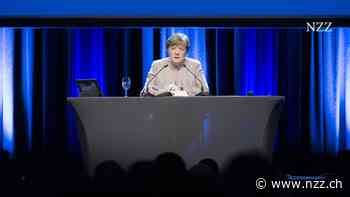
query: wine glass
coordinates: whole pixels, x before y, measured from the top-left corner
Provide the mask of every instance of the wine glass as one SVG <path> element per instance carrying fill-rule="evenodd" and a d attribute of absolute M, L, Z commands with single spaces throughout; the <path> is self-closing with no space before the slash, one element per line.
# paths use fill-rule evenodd
<path fill-rule="evenodd" d="M 122 86 L 124 90 L 124 96 L 127 97 L 127 96 L 128 92 L 127 94 L 128 88 L 129 90 L 131 85 L 131 81 L 130 77 L 126 76 L 127 77 L 123 77 L 122 80 Z"/>

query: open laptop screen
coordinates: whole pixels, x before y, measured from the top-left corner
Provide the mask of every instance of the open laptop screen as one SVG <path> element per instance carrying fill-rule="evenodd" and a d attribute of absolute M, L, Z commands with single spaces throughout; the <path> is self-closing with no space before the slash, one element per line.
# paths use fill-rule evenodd
<path fill-rule="evenodd" d="M 79 91 L 79 96 L 82 97 L 94 97 L 103 96 L 98 84 L 98 83 L 96 79 L 80 79 L 76 80 L 76 81 Z"/>

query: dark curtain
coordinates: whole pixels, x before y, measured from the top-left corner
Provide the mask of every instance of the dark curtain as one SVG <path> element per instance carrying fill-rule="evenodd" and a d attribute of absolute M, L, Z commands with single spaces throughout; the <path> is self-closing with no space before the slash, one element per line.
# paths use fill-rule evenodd
<path fill-rule="evenodd" d="M 24 29 L 15 29 L 14 34 L 14 93 L 14 134 L 15 154 L 20 155 L 27 152 L 46 151 L 70 152 L 79 155 L 79 144 L 76 124 L 76 119 L 73 109 L 66 102 L 66 97 L 78 95 L 75 80 L 81 78 L 96 78 L 106 96 L 123 96 L 123 90 L 121 86 L 121 77 L 130 76 L 132 83 L 129 96 L 138 96 L 143 84 L 144 70 L 143 52 L 147 46 L 143 46 L 143 28 L 41 28 L 32 30 L 33 49 L 30 55 L 33 56 L 33 69 L 32 80 L 33 86 L 31 103 L 33 110 L 30 114 L 25 108 L 26 96 L 22 90 L 27 88 L 23 82 L 26 78 L 23 73 L 23 47 L 27 46 L 23 37 Z M 322 134 L 313 132 L 310 128 L 313 110 L 320 110 L 320 105 L 310 105 L 315 99 L 312 83 L 320 83 L 321 79 L 315 78 L 315 82 L 309 83 L 321 65 L 316 64 L 310 67 L 322 46 L 318 45 L 315 37 L 301 29 L 295 28 L 271 28 L 267 29 L 251 28 L 207 28 L 205 32 L 207 74 L 211 95 L 246 95 L 249 91 L 256 95 L 280 95 L 285 96 L 284 112 L 281 118 L 280 127 L 275 140 L 275 152 L 312 151 L 311 146 L 315 145 L 313 139 Z M 160 30 L 155 27 L 152 36 L 154 47 L 150 48 L 153 52 L 153 59 L 160 58 Z M 4 129 L 0 129 L 0 139 L 4 140 Z M 312 122 L 315 126 L 320 124 Z M 6 112 L 2 111 L 1 116 Z"/>

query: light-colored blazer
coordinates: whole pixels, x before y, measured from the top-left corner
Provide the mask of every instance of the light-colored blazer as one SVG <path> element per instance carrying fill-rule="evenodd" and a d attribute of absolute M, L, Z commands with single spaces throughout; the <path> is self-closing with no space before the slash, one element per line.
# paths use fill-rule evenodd
<path fill-rule="evenodd" d="M 146 82 L 141 92 L 141 96 L 148 94 L 154 95 L 155 96 L 168 91 L 169 85 L 174 84 L 183 90 L 185 90 L 189 96 L 194 96 L 200 93 L 209 93 L 209 89 L 201 63 L 197 60 L 190 58 L 186 57 L 183 66 L 175 67 L 171 62 L 170 57 L 165 58 L 153 61 L 149 72 L 148 73 Z"/>

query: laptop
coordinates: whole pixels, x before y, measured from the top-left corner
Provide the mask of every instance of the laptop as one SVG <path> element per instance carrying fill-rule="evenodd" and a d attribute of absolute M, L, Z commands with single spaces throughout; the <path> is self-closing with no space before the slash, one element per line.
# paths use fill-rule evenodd
<path fill-rule="evenodd" d="M 79 96 L 82 97 L 96 97 L 103 96 L 103 95 L 96 79 L 77 79 L 76 82 L 79 92 Z"/>

